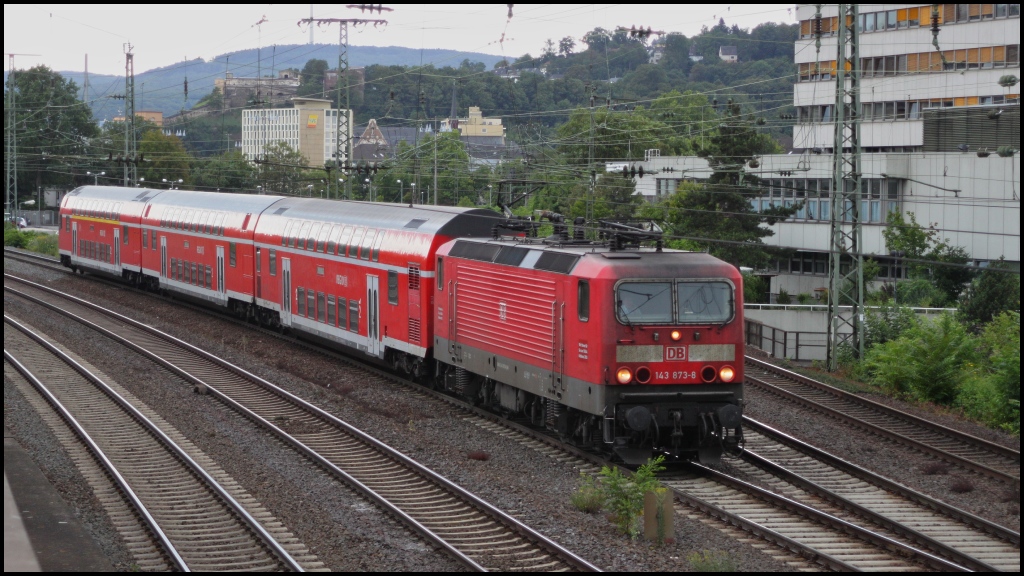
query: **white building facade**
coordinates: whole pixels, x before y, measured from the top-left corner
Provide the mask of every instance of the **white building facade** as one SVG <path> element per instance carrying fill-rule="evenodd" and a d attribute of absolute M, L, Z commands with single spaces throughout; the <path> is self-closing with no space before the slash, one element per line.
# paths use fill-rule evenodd
<path fill-rule="evenodd" d="M 283 142 L 302 153 L 310 166 L 322 166 L 338 154 L 341 162 L 346 163 L 346 142 L 351 139 L 352 119 L 351 110 L 330 109 L 330 100 L 307 98 L 293 98 L 294 108 L 243 110 L 241 148 L 247 159 L 256 160 L 264 154 L 266 147 L 278 142 Z M 337 123 L 340 118 L 342 122 L 340 152 L 337 138 Z"/>
<path fill-rule="evenodd" d="M 881 281 L 898 279 L 904 273 L 898 259 L 889 255 L 882 232 L 889 212 L 913 213 L 919 224 L 937 229 L 939 239 L 964 248 L 980 267 L 1002 257 L 1020 268 L 1020 199 L 1019 86 L 1000 80 L 1007 76 L 1020 77 L 1019 51 L 1020 31 L 1019 5 L 970 5 L 940 5 L 939 57 L 932 43 L 930 5 L 863 5 L 860 41 L 864 78 L 862 84 L 862 186 L 863 252 L 881 264 Z M 800 5 L 801 36 L 794 45 L 799 76 L 794 88 L 794 103 L 799 112 L 794 132 L 794 153 L 761 157 L 756 168 L 747 165 L 744 171 L 763 180 L 751 205 L 757 212 L 773 205 L 802 206 L 795 216 L 775 226 L 766 244 L 794 249 L 795 255 L 772 270 L 771 293 L 813 294 L 827 286 L 830 222 L 833 207 L 832 110 L 835 101 L 836 5 L 822 6 L 821 52 L 815 50 L 815 7 Z M 712 174 L 707 162 L 698 157 L 651 157 L 644 162 L 645 177 L 637 180 L 637 193 L 654 202 L 675 192 L 681 181 L 702 181 Z"/>

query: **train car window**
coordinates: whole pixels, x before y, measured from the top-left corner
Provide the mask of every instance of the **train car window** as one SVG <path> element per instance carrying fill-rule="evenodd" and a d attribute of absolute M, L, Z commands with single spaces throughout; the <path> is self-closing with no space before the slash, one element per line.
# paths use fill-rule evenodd
<path fill-rule="evenodd" d="M 304 288 L 297 288 L 297 294 L 298 316 L 306 316 L 306 307 L 305 292 Z"/>
<path fill-rule="evenodd" d="M 125 245 L 129 245 L 129 228 L 126 224 L 122 229 L 123 237 L 123 244 Z"/>
<path fill-rule="evenodd" d="M 306 238 L 306 250 L 312 251 L 316 251 L 316 241 L 318 236 L 319 236 L 322 225 L 318 223 L 314 223 L 311 228 L 307 237 Z"/>
<path fill-rule="evenodd" d="M 589 321 L 590 309 L 590 289 L 589 282 L 581 279 L 578 284 L 578 317 L 580 321 L 585 322 Z"/>
<path fill-rule="evenodd" d="M 314 319 L 316 318 L 316 293 L 312 290 L 307 290 L 307 317 Z"/>
<path fill-rule="evenodd" d="M 142 241 L 141 248 L 144 249 L 148 249 L 148 240 L 149 232 L 143 228 L 141 231 L 141 243 Z"/>
<path fill-rule="evenodd" d="M 399 303 L 399 288 L 398 275 L 396 271 L 388 271 L 388 298 L 389 304 L 396 305 Z"/>
<path fill-rule="evenodd" d="M 152 230 L 150 231 L 151 239 L 151 249 L 155 251 L 156 249 L 157 251 L 157 234 L 156 230 Z"/>
<path fill-rule="evenodd" d="M 654 324 L 671 323 L 673 319 L 673 298 L 671 282 L 627 282 L 619 285 L 616 291 L 616 314 L 620 322 L 631 325 L 636 324 Z"/>
<path fill-rule="evenodd" d="M 374 262 L 379 261 L 380 249 L 382 245 L 385 235 L 385 231 L 382 230 L 378 232 L 373 244 L 372 253 L 372 259 Z"/>
<path fill-rule="evenodd" d="M 213 275 L 211 266 L 206 266 L 206 289 L 212 289 L 212 279 Z"/>
<path fill-rule="evenodd" d="M 679 307 L 679 321 L 684 323 L 719 324 L 728 322 L 733 318 L 735 305 L 732 287 L 726 282 L 679 282 L 677 288 Z"/>
<path fill-rule="evenodd" d="M 272 276 L 276 276 L 277 266 L 276 251 L 272 249 L 268 253 L 269 273 Z"/>
<path fill-rule="evenodd" d="M 341 226 L 332 226 L 329 234 L 326 249 L 326 253 L 331 255 L 336 254 L 337 250 L 338 241 L 341 231 Z"/>
<path fill-rule="evenodd" d="M 288 247 L 288 239 L 295 221 L 288 220 L 286 224 L 283 232 L 281 238 L 281 247 Z"/>
<path fill-rule="evenodd" d="M 302 225 L 297 238 L 298 243 L 295 247 L 299 249 L 306 249 L 306 240 L 308 236 L 309 231 L 312 225 L 309 221 L 302 224 Z"/>
<path fill-rule="evenodd" d="M 197 269 L 197 265 L 194 263 L 189 264 L 190 273 L 189 271 L 190 281 L 191 284 L 197 284 L 198 280 Z"/>
<path fill-rule="evenodd" d="M 326 323 L 326 298 L 324 292 L 318 292 L 317 295 L 317 320 L 322 323 Z"/>
<path fill-rule="evenodd" d="M 349 330 L 353 332 L 358 332 L 359 326 L 359 303 L 356 299 L 349 302 Z"/>
<path fill-rule="evenodd" d="M 200 288 L 204 287 L 206 283 L 205 274 L 205 268 L 200 264 L 197 269 L 198 275 L 198 280 L 197 284 Z"/>
<path fill-rule="evenodd" d="M 219 236 L 224 236 L 224 222 L 226 217 L 225 213 L 218 213 L 216 220 L 216 229 L 215 234 Z"/>
<path fill-rule="evenodd" d="M 366 230 L 362 228 L 356 228 L 350 241 L 348 247 L 348 256 L 351 258 L 358 258 L 358 250 Z"/>
<path fill-rule="evenodd" d="M 346 299 L 340 297 L 338 298 L 337 319 L 337 327 L 348 330 L 347 316 L 348 318 L 347 309 L 348 304 Z"/>
<path fill-rule="evenodd" d="M 340 238 L 338 244 L 338 250 L 337 254 L 341 256 L 347 256 L 347 246 L 350 241 L 354 231 L 353 227 L 349 226 L 345 226 L 343 230 Z"/>
<path fill-rule="evenodd" d="M 360 258 L 364 260 L 369 260 L 371 255 L 371 249 L 374 238 L 375 230 L 370 228 L 367 232 L 363 239 L 363 240 L 360 252 Z"/>
<path fill-rule="evenodd" d="M 211 219 L 212 221 L 212 214 L 208 211 L 203 211 L 202 213 L 200 227 L 199 231 L 205 234 L 210 234 L 212 227 Z"/>
<path fill-rule="evenodd" d="M 229 243 L 229 258 L 231 267 L 236 267 L 237 259 L 237 248 L 236 243 L 232 242 L 233 243 Z"/>
<path fill-rule="evenodd" d="M 335 325 L 336 315 L 336 301 L 335 296 L 331 295 L 327 295 L 327 307 L 326 314 L 327 324 L 333 326 Z"/>
<path fill-rule="evenodd" d="M 437 286 L 439 291 L 443 291 L 444 287 L 444 260 L 442 257 L 438 257 L 437 262 L 436 272 L 437 282 Z"/>
<path fill-rule="evenodd" d="M 261 260 L 262 260 L 261 248 L 257 247 L 255 250 L 255 272 L 260 273 L 262 269 L 262 264 Z"/>
<path fill-rule="evenodd" d="M 318 235 L 315 250 L 318 252 L 324 252 L 327 241 L 327 238 L 330 232 L 330 226 L 324 225 L 321 229 Z"/>

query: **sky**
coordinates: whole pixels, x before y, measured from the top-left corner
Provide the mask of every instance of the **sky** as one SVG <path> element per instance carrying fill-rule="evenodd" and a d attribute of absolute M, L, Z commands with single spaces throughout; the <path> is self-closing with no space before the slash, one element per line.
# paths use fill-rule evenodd
<path fill-rule="evenodd" d="M 41 63 L 59 71 L 83 70 L 86 53 L 91 73 L 124 75 L 124 44 L 132 43 L 136 73 L 198 57 L 209 60 L 220 54 L 261 46 L 309 43 L 310 28 L 297 22 L 312 15 L 317 18 L 359 18 L 388 20 L 387 26 L 350 26 L 349 45 L 451 49 L 507 56 L 512 59 L 527 53 L 539 55 L 546 40 L 571 36 L 579 45 L 584 34 L 597 27 L 608 29 L 636 26 L 691 36 L 722 18 L 729 25 L 751 28 L 762 22 L 795 23 L 795 4 L 758 5 L 610 4 L 513 4 L 511 19 L 508 4 L 449 5 L 388 4 L 394 11 L 372 14 L 342 5 L 276 4 L 210 5 L 72 5 L 4 4 L 4 53 L 15 54 L 15 67 L 24 69 Z M 315 43 L 338 43 L 338 26 L 332 25 L 313 29 Z"/>

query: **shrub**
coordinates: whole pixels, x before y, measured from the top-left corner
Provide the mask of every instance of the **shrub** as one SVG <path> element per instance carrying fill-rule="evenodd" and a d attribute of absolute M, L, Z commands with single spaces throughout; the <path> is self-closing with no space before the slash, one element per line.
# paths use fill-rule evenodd
<path fill-rule="evenodd" d="M 588 514 L 594 514 L 600 511 L 603 507 L 605 496 L 601 488 L 597 483 L 595 478 L 585 473 L 581 473 L 581 485 L 571 497 L 571 503 L 577 509 Z"/>
<path fill-rule="evenodd" d="M 16 248 L 24 248 L 27 243 L 27 239 L 26 235 L 15 228 L 11 228 L 5 227 L 4 234 L 4 246 Z"/>
<path fill-rule="evenodd" d="M 1008 265 L 1001 260 L 980 274 L 964 292 L 960 300 L 959 315 L 961 321 L 976 331 L 1002 313 L 1007 311 L 1020 312 L 1020 279 L 1018 275 L 1009 272 Z"/>
<path fill-rule="evenodd" d="M 802 305 L 806 305 L 810 304 L 812 297 L 808 294 L 802 293 L 797 296 L 798 303 Z"/>
<path fill-rule="evenodd" d="M 877 345 L 898 339 L 909 330 L 917 326 L 917 320 L 913 311 L 909 308 L 887 303 L 875 309 L 868 310 L 866 318 L 865 335 L 865 348 L 869 349 Z"/>
<path fill-rule="evenodd" d="M 744 289 L 744 303 L 764 303 L 765 294 L 769 291 L 763 278 L 748 273 L 743 275 Z"/>
<path fill-rule="evenodd" d="M 602 490 L 605 496 L 605 504 L 620 532 L 635 540 L 643 530 L 640 522 L 644 506 L 644 495 L 659 488 L 660 484 L 656 478 L 657 473 L 664 470 L 664 456 L 659 456 L 638 468 L 631 478 L 624 475 L 616 468 L 603 467 L 600 473 Z"/>
<path fill-rule="evenodd" d="M 872 383 L 896 395 L 914 397 L 918 399 L 948 405 L 956 399 L 964 368 L 977 360 L 974 340 L 951 315 L 944 315 L 930 326 L 915 328 L 899 339 L 875 347 L 867 353 L 862 368 Z"/>
<path fill-rule="evenodd" d="M 948 304 L 946 293 L 939 289 L 929 279 L 919 278 L 899 282 L 896 286 L 895 302 L 901 306 L 942 308 Z"/>
<path fill-rule="evenodd" d="M 26 248 L 31 251 L 55 257 L 59 256 L 59 241 L 57 235 L 47 234 L 39 234 L 31 238 L 27 243 Z"/>
<path fill-rule="evenodd" d="M 792 304 L 792 299 L 788 292 L 784 289 L 780 289 L 777 298 L 777 304 L 782 305 L 788 305 Z"/>
<path fill-rule="evenodd" d="M 737 567 L 735 561 L 724 552 L 718 551 L 713 552 L 705 550 L 701 552 L 695 552 L 687 556 L 687 560 L 695 572 L 737 572 Z"/>

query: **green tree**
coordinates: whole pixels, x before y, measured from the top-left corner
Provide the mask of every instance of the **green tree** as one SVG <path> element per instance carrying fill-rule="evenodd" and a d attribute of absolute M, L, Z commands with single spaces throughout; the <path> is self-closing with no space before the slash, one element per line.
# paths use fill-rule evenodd
<path fill-rule="evenodd" d="M 976 275 L 975 270 L 967 266 L 971 259 L 969 254 L 964 248 L 941 243 L 928 255 L 928 259 L 932 260 L 936 263 L 931 269 L 931 277 L 936 287 L 945 294 L 947 303 L 955 303 Z"/>
<path fill-rule="evenodd" d="M 86 155 L 89 140 L 100 133 L 89 106 L 79 100 L 77 85 L 46 66 L 40 65 L 26 70 L 18 70 L 6 79 L 4 96 L 5 112 L 5 135 L 11 132 L 7 110 L 12 83 L 15 91 L 15 123 L 18 151 L 18 179 L 16 185 L 16 198 L 26 195 L 34 198 L 40 187 L 53 185 L 71 186 L 73 175 L 79 167 L 80 158 Z"/>
<path fill-rule="evenodd" d="M 175 136 L 164 134 L 160 129 L 152 129 L 144 132 L 138 144 L 139 153 L 146 159 L 138 168 L 138 176 L 153 186 L 160 186 L 164 180 L 171 182 L 182 180 L 181 186 L 187 186 L 191 184 L 191 173 L 190 168 L 191 158 L 180 139 Z"/>
<path fill-rule="evenodd" d="M 760 213 L 752 211 L 751 200 L 762 195 L 761 179 L 746 172 L 745 166 L 760 155 L 777 151 L 777 146 L 767 135 L 759 133 L 749 117 L 742 114 L 738 104 L 731 103 L 719 129 L 709 140 L 708 148 L 700 150 L 700 155 L 706 157 L 713 172 L 706 185 L 682 186 L 666 202 L 672 235 L 689 237 L 696 245 L 737 266 L 763 268 L 772 260 L 773 254 L 762 240 L 775 234 L 765 224 L 772 225 L 795 213 L 799 206 L 788 208 L 779 207 Z"/>
<path fill-rule="evenodd" d="M 886 227 L 882 232 L 887 248 L 890 252 L 902 252 L 905 259 L 923 260 L 936 241 L 937 233 L 933 228 L 926 229 L 918 223 L 914 213 L 908 211 L 909 222 L 905 220 L 901 212 L 895 211 L 888 214 Z M 913 264 L 909 267 L 914 270 L 920 270 L 921 264 Z"/>
<path fill-rule="evenodd" d="M 255 166 L 247 160 L 239 150 L 230 150 L 218 156 L 193 159 L 191 170 L 191 184 L 195 189 L 228 192 L 253 192 L 257 184 L 257 176 L 258 172 Z"/>
<path fill-rule="evenodd" d="M 264 192 L 292 196 L 306 195 L 307 190 L 306 186 L 311 182 L 312 178 L 307 167 L 308 162 L 302 154 L 283 141 L 278 141 L 265 146 L 264 160 L 260 164 L 260 172 L 259 179 Z"/>
<path fill-rule="evenodd" d="M 319 59 L 311 59 L 307 61 L 300 74 L 300 83 L 296 93 L 299 96 L 314 96 L 322 98 L 326 97 L 325 78 L 325 74 L 329 68 L 328 64 L 325 60 Z"/>
<path fill-rule="evenodd" d="M 559 54 L 565 57 L 567 57 L 572 54 L 572 52 L 575 46 L 575 40 L 571 36 L 567 36 L 559 41 Z"/>
<path fill-rule="evenodd" d="M 1020 312 L 1020 277 L 1001 259 L 979 274 L 962 296 L 959 307 L 959 319 L 973 331 L 978 331 L 995 317 L 1004 312 Z"/>

